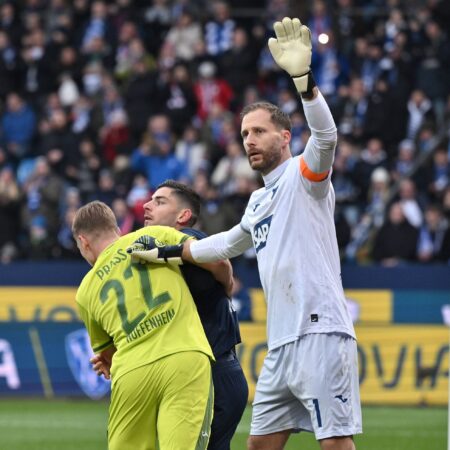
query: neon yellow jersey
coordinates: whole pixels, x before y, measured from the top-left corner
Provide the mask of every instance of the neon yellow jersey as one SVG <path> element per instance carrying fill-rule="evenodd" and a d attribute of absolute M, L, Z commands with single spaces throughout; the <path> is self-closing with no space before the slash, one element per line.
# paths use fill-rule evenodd
<path fill-rule="evenodd" d="M 141 236 L 148 234 L 169 245 L 175 245 L 189 238 L 173 228 L 162 226 L 151 226 L 123 236 L 106 248 L 99 256 L 94 266 L 84 278 L 77 292 L 76 299 L 80 315 L 86 326 L 95 354 L 113 345 L 118 349 L 114 355 L 111 370 L 112 381 L 133 369 L 174 353 L 186 351 L 200 351 L 213 359 L 212 352 L 206 338 L 192 297 L 178 266 L 157 263 L 143 264 L 132 262 L 125 249 Z"/>

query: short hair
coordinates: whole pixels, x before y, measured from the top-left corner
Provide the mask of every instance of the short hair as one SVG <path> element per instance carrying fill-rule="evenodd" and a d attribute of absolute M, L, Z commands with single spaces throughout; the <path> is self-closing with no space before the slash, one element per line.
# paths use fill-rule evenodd
<path fill-rule="evenodd" d="M 263 101 L 259 101 L 248 105 L 243 108 L 240 115 L 241 119 L 251 112 L 262 109 L 270 113 L 270 118 L 271 122 L 275 124 L 279 128 L 291 131 L 292 126 L 291 121 L 289 115 L 284 112 L 277 106 L 271 103 Z"/>
<path fill-rule="evenodd" d="M 172 192 L 182 204 L 186 205 L 190 209 L 192 213 L 191 219 L 188 221 L 187 225 L 191 227 L 196 223 L 200 213 L 201 203 L 201 199 L 198 193 L 191 188 L 187 185 L 173 180 L 166 180 L 156 188 L 159 189 L 165 187 L 170 188 Z"/>
<path fill-rule="evenodd" d="M 111 208 L 101 201 L 93 201 L 78 209 L 75 215 L 72 226 L 72 232 L 74 236 L 84 233 L 98 237 L 105 232 L 117 231 L 118 227 L 116 218 Z"/>

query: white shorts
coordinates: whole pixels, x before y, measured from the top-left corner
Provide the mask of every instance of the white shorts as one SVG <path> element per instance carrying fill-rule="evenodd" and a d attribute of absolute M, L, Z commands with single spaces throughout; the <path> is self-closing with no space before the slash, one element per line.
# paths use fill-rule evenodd
<path fill-rule="evenodd" d="M 304 430 L 314 432 L 317 440 L 333 437 L 354 435 L 362 432 L 362 425 L 359 389 L 357 345 L 355 340 L 351 337 L 339 334 L 308 334 L 295 341 L 270 351 L 265 358 L 262 370 L 257 382 L 252 414 L 251 435 L 263 435 L 286 430 L 297 432 Z"/>

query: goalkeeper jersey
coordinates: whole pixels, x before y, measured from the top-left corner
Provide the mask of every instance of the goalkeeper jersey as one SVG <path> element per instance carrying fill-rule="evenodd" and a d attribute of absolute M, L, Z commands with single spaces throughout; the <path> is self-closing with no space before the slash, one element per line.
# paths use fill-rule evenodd
<path fill-rule="evenodd" d="M 212 353 L 204 332 L 192 297 L 178 266 L 163 264 L 142 264 L 132 261 L 125 249 L 141 236 L 150 234 L 160 241 L 169 245 L 174 245 L 186 240 L 187 236 L 169 227 L 154 226 L 144 228 L 121 237 L 105 249 L 99 256 L 94 266 L 84 278 L 77 292 L 76 299 L 80 315 L 85 324 L 89 334 L 94 353 L 113 345 L 118 349 L 113 358 L 111 373 L 113 382 L 128 371 L 174 353 L 186 351 L 199 351 L 213 359 Z"/>
<path fill-rule="evenodd" d="M 257 258 L 260 277 L 267 304 L 267 330 L 268 346 L 270 350 L 292 341 L 305 334 L 312 333 L 343 333 L 355 337 L 353 325 L 347 308 L 341 280 L 340 263 L 334 221 L 334 192 L 330 181 L 331 171 L 325 180 L 318 182 L 307 179 L 301 172 L 302 157 L 295 157 L 286 161 L 264 178 L 265 187 L 253 192 L 241 222 L 241 228 L 251 234 Z"/>

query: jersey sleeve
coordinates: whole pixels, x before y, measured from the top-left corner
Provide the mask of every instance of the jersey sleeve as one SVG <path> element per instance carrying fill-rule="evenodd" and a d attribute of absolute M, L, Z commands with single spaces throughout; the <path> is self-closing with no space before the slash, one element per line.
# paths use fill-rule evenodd
<path fill-rule="evenodd" d="M 201 240 L 193 243 L 190 248 L 193 257 L 196 262 L 209 262 L 236 257 L 252 247 L 253 244 L 251 235 L 248 233 L 239 224 L 225 232 L 218 233 Z"/>
<path fill-rule="evenodd" d="M 337 130 L 332 115 L 324 98 L 320 93 L 313 101 L 303 101 L 305 115 L 311 132 L 311 136 L 306 145 L 305 150 L 299 158 L 299 169 L 302 181 L 308 193 L 315 198 L 322 198 L 327 194 L 330 184 L 330 177 L 334 156 L 337 139 Z"/>
<path fill-rule="evenodd" d="M 77 303 L 79 314 L 84 323 L 90 338 L 91 346 L 94 353 L 97 353 L 113 345 L 113 340 L 100 326 L 92 317 L 84 307 L 78 302 Z"/>
<path fill-rule="evenodd" d="M 328 193 L 330 188 L 331 182 L 332 169 L 320 174 L 315 173 L 310 170 L 304 161 L 304 159 L 300 155 L 298 165 L 300 176 L 300 180 L 306 190 L 313 198 L 317 199 L 321 199 L 325 197 Z"/>

